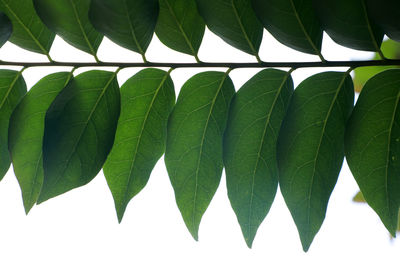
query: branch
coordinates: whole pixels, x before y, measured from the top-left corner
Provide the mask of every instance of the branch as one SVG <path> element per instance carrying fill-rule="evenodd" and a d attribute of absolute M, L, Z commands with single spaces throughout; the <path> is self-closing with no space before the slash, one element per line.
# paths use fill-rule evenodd
<path fill-rule="evenodd" d="M 302 62 L 264 62 L 266 61 L 252 63 L 216 62 L 181 63 L 159 62 L 134 62 L 130 63 L 124 62 L 60 62 L 56 61 L 50 62 L 20 62 L 0 61 L 0 66 L 13 66 L 34 67 L 46 67 L 67 66 L 79 68 L 80 67 L 116 67 L 120 68 L 139 67 L 157 67 L 180 68 L 212 68 L 217 67 L 234 69 L 239 68 L 263 68 L 267 67 L 286 68 L 291 68 L 295 69 L 299 68 L 320 67 L 348 67 L 353 68 L 369 66 L 400 66 L 400 59 L 385 59 L 381 60 L 366 60 L 346 61 Z"/>

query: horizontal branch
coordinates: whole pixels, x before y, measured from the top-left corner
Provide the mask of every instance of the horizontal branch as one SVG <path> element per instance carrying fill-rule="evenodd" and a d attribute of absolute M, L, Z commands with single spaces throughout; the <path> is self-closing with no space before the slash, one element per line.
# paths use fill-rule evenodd
<path fill-rule="evenodd" d="M 117 67 L 121 68 L 138 67 L 157 67 L 180 68 L 212 68 L 216 67 L 236 69 L 237 68 L 262 68 L 266 67 L 289 68 L 297 69 L 298 68 L 321 67 L 348 67 L 354 68 L 368 66 L 400 66 L 400 60 L 396 59 L 385 59 L 383 60 L 364 60 L 346 61 L 302 62 L 257 62 L 251 63 L 217 62 L 181 63 L 147 62 L 128 63 L 126 62 L 60 62 L 56 61 L 50 62 L 20 62 L 0 61 L 0 66 L 12 66 L 35 67 L 52 67 L 59 66 L 82 67 Z"/>

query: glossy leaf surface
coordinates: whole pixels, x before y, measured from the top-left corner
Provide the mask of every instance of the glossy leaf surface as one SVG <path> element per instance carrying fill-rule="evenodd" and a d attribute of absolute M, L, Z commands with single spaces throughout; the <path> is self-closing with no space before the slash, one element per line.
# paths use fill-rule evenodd
<path fill-rule="evenodd" d="M 312 0 L 252 0 L 253 7 L 258 17 L 268 31 L 280 42 L 287 46 L 302 52 L 319 55 L 321 54 L 322 34 L 322 30 L 318 19 L 312 5 Z"/>
<path fill-rule="evenodd" d="M 121 221 L 126 208 L 130 200 L 144 188 L 156 163 L 164 153 L 165 149 L 168 117 L 172 109 L 175 102 L 175 93 L 172 79 L 167 72 L 157 69 L 146 69 L 141 71 L 128 80 L 121 88 L 121 114 L 118 123 L 114 144 L 105 164 L 103 170 L 109 186 L 114 198 L 116 209 L 119 221 Z"/>
<path fill-rule="evenodd" d="M 314 75 L 303 81 L 295 90 L 280 132 L 278 143 L 278 153 L 279 183 L 282 194 L 295 222 L 299 232 L 304 251 L 307 251 L 314 237 L 319 230 L 324 220 L 328 202 L 337 180 L 344 157 L 344 139 L 345 125 L 353 107 L 354 91 L 351 78 L 348 73 L 336 72 L 326 72 Z"/>
<path fill-rule="evenodd" d="M 317 12 L 323 28 L 334 41 L 339 44 L 353 49 L 371 51 L 378 51 L 383 38 L 383 33 L 380 29 L 369 17 L 367 13 L 367 9 L 365 4 L 365 0 L 354 0 L 350 1 L 346 0 L 313 0 L 313 2 Z"/>
<path fill-rule="evenodd" d="M 201 218 L 208 206 L 219 184 L 223 167 L 223 135 L 228 115 L 229 104 L 234 93 L 234 86 L 227 73 L 217 72 L 204 72 L 194 76 L 185 83 L 181 90 L 175 107 L 169 119 L 165 162 L 170 179 L 175 192 L 176 201 L 187 227 L 194 238 L 198 240 L 198 230 Z"/>
<path fill-rule="evenodd" d="M 51 31 L 47 29 L 36 13 L 33 5 L 32 0 L 0 0 L 0 10 L 5 13 L 12 22 L 13 32 L 10 38 L 11 42 L 25 49 L 42 54 L 48 55 L 55 36 Z"/>
<path fill-rule="evenodd" d="M 97 32 L 95 30 L 89 21 L 88 16 L 88 12 L 90 4 L 90 0 L 33 0 L 37 12 L 42 20 L 50 29 L 61 37 L 68 43 L 75 47 L 92 55 L 96 55 L 99 46 L 102 40 L 103 36 Z"/>
<path fill-rule="evenodd" d="M 8 135 L 9 121 L 12 113 L 15 108 L 20 100 L 24 95 L 27 91 L 25 82 L 20 72 L 9 70 L 0 70 L 0 180 L 2 179 L 8 170 L 10 165 L 10 158 L 8 148 Z"/>
<path fill-rule="evenodd" d="M 229 199 L 239 221 L 245 240 L 250 248 L 259 226 L 262 222 L 270 209 L 276 193 L 278 182 L 278 172 L 276 154 L 276 146 L 278 135 L 293 89 L 293 84 L 290 74 L 281 70 L 268 69 L 259 72 L 240 89 L 232 100 L 227 128 L 225 133 L 224 150 L 224 160 L 228 192 Z"/>
<path fill-rule="evenodd" d="M 361 93 L 348 124 L 345 141 L 346 149 L 346 158 L 351 171 L 357 182 L 368 204 L 375 210 L 390 233 L 394 236 L 396 232 L 398 215 L 400 204 L 400 167 L 399 163 L 400 155 L 400 127 L 399 123 L 400 115 L 399 107 L 400 93 L 400 70 L 395 69 L 385 71 L 371 78 L 366 84 Z"/>
<path fill-rule="evenodd" d="M 115 0 L 111 1 L 107 0 L 92 0 L 89 16 L 95 28 L 116 43 L 126 48 L 144 55 L 153 35 L 156 24 L 159 11 L 159 7 L 158 0 L 137 0 L 133 1 L 125 0 Z"/>
<path fill-rule="evenodd" d="M 8 40 L 12 33 L 12 24 L 8 17 L 3 13 L 0 13 L 0 47 L 2 47 L 7 40 Z"/>
<path fill-rule="evenodd" d="M 45 122 L 45 131 L 43 145 L 44 183 L 38 201 L 40 203 L 48 199 L 66 192 L 72 189 L 86 184 L 92 180 L 101 169 L 112 146 L 120 110 L 120 95 L 115 73 L 103 71 L 94 70 L 77 75 L 56 98 L 47 112 Z"/>
<path fill-rule="evenodd" d="M 204 19 L 207 26 L 211 31 L 220 37 L 226 42 L 232 46 L 252 55 L 258 55 L 259 48 L 262 40 L 263 32 L 262 24 L 258 20 L 256 16 L 249 0 L 196 0 L 199 12 Z"/>
<path fill-rule="evenodd" d="M 371 0 L 366 0 L 367 8 L 368 6 L 368 11 L 371 16 L 374 20 L 384 31 L 386 35 L 390 38 L 399 42 L 400 42 L 400 2 L 397 0 L 387 0 L 383 1 Z"/>
<path fill-rule="evenodd" d="M 61 72 L 48 75 L 43 78 L 34 86 L 29 91 L 23 98 L 15 109 L 10 120 L 9 133 L 9 149 L 11 154 L 14 171 L 20 185 L 22 193 L 23 201 L 26 213 L 28 213 L 37 200 L 42 186 L 44 177 L 43 170 L 43 155 L 42 150 L 46 113 L 51 104 L 58 94 L 65 86 L 71 77 L 71 73 L 65 72 Z"/>
<path fill-rule="evenodd" d="M 161 42 L 170 48 L 190 55 L 197 56 L 201 44 L 205 29 L 205 25 L 203 20 L 198 13 L 195 0 L 160 0 L 160 12 L 156 29 L 156 33 Z"/>

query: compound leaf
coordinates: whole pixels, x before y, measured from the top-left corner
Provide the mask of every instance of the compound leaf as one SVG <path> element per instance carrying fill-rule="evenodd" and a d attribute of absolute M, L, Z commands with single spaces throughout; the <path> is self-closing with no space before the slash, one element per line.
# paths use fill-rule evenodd
<path fill-rule="evenodd" d="M 103 36 L 97 32 L 95 30 L 89 21 L 88 16 L 88 12 L 90 4 L 90 0 L 33 0 L 37 13 L 42 20 L 50 29 L 61 37 L 68 43 L 73 46 L 94 56 L 96 55 L 99 46 L 102 40 Z"/>
<path fill-rule="evenodd" d="M 55 98 L 71 78 L 73 74 L 66 72 L 61 72 L 48 75 L 43 78 L 34 86 L 29 91 L 23 98 L 15 109 L 10 120 L 9 133 L 9 148 L 11 155 L 14 171 L 22 191 L 23 201 L 26 213 L 28 213 L 37 200 L 43 183 L 43 157 L 42 148 L 44 132 L 46 112 Z"/>
<path fill-rule="evenodd" d="M 42 54 L 48 55 L 55 36 L 42 22 L 36 13 L 33 5 L 32 0 L 0 0 L 0 10 L 6 14 L 11 21 L 13 30 L 10 40 L 13 43 L 25 49 Z"/>
<path fill-rule="evenodd" d="M 398 220 L 398 215 L 400 204 L 400 167 L 399 163 L 400 155 L 400 126 L 399 122 L 400 116 L 399 106 L 400 94 L 400 69 L 393 69 L 384 71 L 370 79 L 366 84 L 362 90 L 348 124 L 346 132 L 345 144 L 346 158 L 351 171 L 359 186 L 363 196 L 367 202 L 375 211 L 391 234 L 395 237 Z"/>
<path fill-rule="evenodd" d="M 121 112 L 117 127 L 114 145 L 108 157 L 103 169 L 107 181 L 114 198 L 117 213 L 119 221 L 121 221 L 126 208 L 130 200 L 143 189 L 147 182 L 151 172 L 159 158 L 164 154 L 166 139 L 167 123 L 169 114 L 172 109 L 175 102 L 175 93 L 172 79 L 168 73 L 164 71 L 156 69 L 146 69 L 141 71 L 127 81 L 121 88 Z"/>
<path fill-rule="evenodd" d="M 185 83 L 181 90 L 175 107 L 171 114 L 168 125 L 167 142 L 165 157 L 165 162 L 170 179 L 175 192 L 176 201 L 187 227 L 196 241 L 198 238 L 198 230 L 201 218 L 208 206 L 219 185 L 223 167 L 223 135 L 226 125 L 230 101 L 235 92 L 233 84 L 227 73 L 217 72 L 204 72 L 194 76 Z"/>
<path fill-rule="evenodd" d="M 278 142 L 278 153 L 279 183 L 282 194 L 295 222 L 299 232 L 304 251 L 307 251 L 314 237 L 319 230 L 325 217 L 328 202 L 338 177 L 344 157 L 344 139 L 345 125 L 353 107 L 354 91 L 351 78 L 348 73 L 336 72 L 325 72 L 310 77 L 301 83 L 296 89 L 292 97 L 287 114 L 282 125 Z"/>
<path fill-rule="evenodd" d="M 232 100 L 224 144 L 224 161 L 229 199 L 238 219 L 247 244 L 250 248 L 258 228 L 270 209 L 276 193 L 278 182 L 278 174 L 276 154 L 276 146 L 279 130 L 285 114 L 293 89 L 293 84 L 290 74 L 281 70 L 268 69 L 259 72 L 240 89 Z"/>
<path fill-rule="evenodd" d="M 72 189 L 86 184 L 92 180 L 101 169 L 112 146 L 120 110 L 120 96 L 116 73 L 94 70 L 77 75 L 61 92 L 56 98 L 46 113 L 45 124 L 45 131 L 43 145 L 43 155 L 44 177 L 43 186 L 37 203 L 40 203 L 48 199 L 66 192 Z"/>
<path fill-rule="evenodd" d="M 203 20 L 198 13 L 195 0 L 160 0 L 160 12 L 156 28 L 156 33 L 161 42 L 172 49 L 197 57 L 198 52 L 201 44 L 205 29 L 205 25 Z"/>

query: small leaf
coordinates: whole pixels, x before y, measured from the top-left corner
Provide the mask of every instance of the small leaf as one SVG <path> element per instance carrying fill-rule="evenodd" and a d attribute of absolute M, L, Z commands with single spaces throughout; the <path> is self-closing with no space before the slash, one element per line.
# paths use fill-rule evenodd
<path fill-rule="evenodd" d="M 366 0 L 367 8 L 368 6 L 368 11 L 371 16 L 374 20 L 385 32 L 388 37 L 399 42 L 400 42 L 400 19 L 399 21 L 400 13 L 400 2 L 397 0 L 387 0 L 383 1 L 371 0 Z"/>
<path fill-rule="evenodd" d="M 12 24 L 8 17 L 3 13 L 0 12 L 0 47 L 2 47 L 10 37 L 12 33 Z"/>
<path fill-rule="evenodd" d="M 226 42 L 232 46 L 257 57 L 263 34 L 263 28 L 261 24 L 258 20 L 252 8 L 249 0 L 196 0 L 199 12 L 204 19 L 209 29 L 214 33 L 220 37 Z"/>
<path fill-rule="evenodd" d="M 94 30 L 93 26 L 90 23 L 88 17 L 88 12 L 90 4 L 90 0 L 33 0 L 37 13 L 42 20 L 50 29 L 61 37 L 68 43 L 73 46 L 94 56 L 96 55 L 99 46 L 102 40 L 103 36 Z"/>
<path fill-rule="evenodd" d="M 230 113 L 224 141 L 224 161 L 229 199 L 238 219 L 247 244 L 250 248 L 258 228 L 270 209 L 276 193 L 278 182 L 278 175 L 276 155 L 276 144 L 280 127 L 286 112 L 290 97 L 293 91 L 293 84 L 290 74 L 280 70 L 268 69 L 259 72 L 238 91 L 231 104 Z"/>
<path fill-rule="evenodd" d="M 198 51 L 201 44 L 205 29 L 205 25 L 203 20 L 198 13 L 195 0 L 160 0 L 160 12 L 156 28 L 156 33 L 161 42 L 172 49 L 197 57 Z"/>
<path fill-rule="evenodd" d="M 61 72 L 48 75 L 43 78 L 34 86 L 29 91 L 20 102 L 14 111 L 10 120 L 9 133 L 9 149 L 11 154 L 14 171 L 22 191 L 23 200 L 26 213 L 28 213 L 36 202 L 40 192 L 43 182 L 43 159 L 42 148 L 44 132 L 46 112 L 57 95 L 65 86 L 73 74 L 66 72 Z"/>
<path fill-rule="evenodd" d="M 171 114 L 168 125 L 167 142 L 165 158 L 165 162 L 170 179 L 175 192 L 176 201 L 187 227 L 195 240 L 198 240 L 198 230 L 200 221 L 219 185 L 223 167 L 223 147 L 222 140 L 227 121 L 229 105 L 234 92 L 234 86 L 227 73 L 217 72 L 205 72 L 196 75 L 187 81 L 181 89 L 176 105 Z"/>
<path fill-rule="evenodd" d="M 351 171 L 358 184 L 363 195 L 368 204 L 373 208 L 391 234 L 395 236 L 398 220 L 398 213 L 400 206 L 400 167 L 399 163 L 400 157 L 400 127 L 399 123 L 400 115 L 399 105 L 400 95 L 400 69 L 393 69 L 384 71 L 370 79 L 362 90 L 348 124 L 346 132 L 345 144 L 346 158 Z"/>
<path fill-rule="evenodd" d="M 359 192 L 353 197 L 353 200 L 354 202 L 365 203 L 365 199 L 362 194 L 363 193 Z"/>
<path fill-rule="evenodd" d="M 281 128 L 278 143 L 278 153 L 279 183 L 282 194 L 295 222 L 299 232 L 304 251 L 308 250 L 314 237 L 319 230 L 324 220 L 329 198 L 337 181 L 344 157 L 344 147 L 343 142 L 346 122 L 352 110 L 354 98 L 354 91 L 351 78 L 348 73 L 336 72 L 326 72 L 312 76 L 301 83 L 296 89 L 291 100 L 288 111 Z"/>
<path fill-rule="evenodd" d="M 123 0 L 115 0 L 111 1 L 107 0 L 92 0 L 89 16 L 95 28 L 116 43 L 126 48 L 140 53 L 143 57 L 149 45 L 153 35 L 156 24 L 159 11 L 159 5 L 157 0 L 137 0 L 133 1 Z"/>
<path fill-rule="evenodd" d="M 279 41 L 283 44 L 299 51 L 312 54 L 321 55 L 322 33 L 323 33 L 318 19 L 312 6 L 312 0 L 298 1 L 300 0 L 252 0 L 254 10 L 266 29 Z"/>
<path fill-rule="evenodd" d="M 2 69 L 0 72 L 0 181 L 8 171 L 10 164 L 10 158 L 8 148 L 8 135 L 9 121 L 12 113 L 15 108 L 20 100 L 24 95 L 27 91 L 25 82 L 20 72 L 10 70 L 6 70 Z"/>
<path fill-rule="evenodd" d="M 5 13 L 12 22 L 13 32 L 10 38 L 11 42 L 25 49 L 35 52 L 47 55 L 48 56 L 55 34 L 48 30 L 37 15 L 33 5 L 32 0 L 0 0 L 0 10 Z"/>
<path fill-rule="evenodd" d="M 51 198 L 88 183 L 97 175 L 103 165 L 112 146 L 120 110 L 120 96 L 116 73 L 94 70 L 79 75 L 70 82 L 55 99 L 46 114 L 43 149 L 44 183 L 38 201 L 40 203 Z"/>
<path fill-rule="evenodd" d="M 175 93 L 172 79 L 167 72 L 156 69 L 146 69 L 141 71 L 127 81 L 121 88 L 121 114 L 118 123 L 113 147 L 108 157 L 103 169 L 106 179 L 114 198 L 116 211 L 118 216 L 118 220 L 121 221 L 126 208 L 130 200 L 143 189 L 148 181 L 151 172 L 160 157 L 164 154 L 166 139 L 168 116 L 172 109 L 175 102 Z"/>
<path fill-rule="evenodd" d="M 349 48 L 368 51 L 378 51 L 383 38 L 383 33 L 380 29 L 368 16 L 366 6 L 364 0 L 354 0 L 350 1 L 346 0 L 313 0 L 314 5 L 323 28 L 326 32 L 336 43 Z"/>

